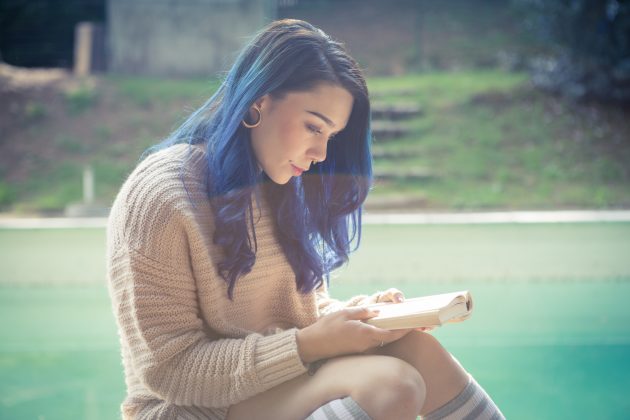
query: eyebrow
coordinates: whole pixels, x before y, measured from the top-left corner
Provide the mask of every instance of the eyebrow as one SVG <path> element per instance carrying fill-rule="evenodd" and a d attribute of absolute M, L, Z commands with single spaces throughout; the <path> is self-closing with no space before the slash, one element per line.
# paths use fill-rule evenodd
<path fill-rule="evenodd" d="M 334 128 L 335 126 L 335 124 L 329 118 L 322 114 L 318 112 L 314 111 L 307 110 L 305 111 L 320 118 L 321 119 L 329 125 L 329 126 Z"/>

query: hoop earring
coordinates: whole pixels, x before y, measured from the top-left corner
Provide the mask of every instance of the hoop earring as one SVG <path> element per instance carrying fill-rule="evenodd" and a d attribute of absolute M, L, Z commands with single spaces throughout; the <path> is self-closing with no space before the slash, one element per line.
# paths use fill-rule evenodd
<path fill-rule="evenodd" d="M 247 128 L 254 128 L 261 124 L 262 119 L 262 115 L 260 109 L 256 107 L 253 108 L 258 112 L 259 117 L 257 122 L 253 124 L 248 124 L 245 120 L 245 119 L 242 120 L 242 124 Z"/>

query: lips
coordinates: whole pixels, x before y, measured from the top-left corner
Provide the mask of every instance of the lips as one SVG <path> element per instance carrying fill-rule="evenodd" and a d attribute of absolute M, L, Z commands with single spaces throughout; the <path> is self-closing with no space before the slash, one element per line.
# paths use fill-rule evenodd
<path fill-rule="evenodd" d="M 306 169 L 301 168 L 292 164 L 291 165 L 292 167 L 295 175 L 298 176 L 302 174 L 302 173 L 306 171 Z"/>

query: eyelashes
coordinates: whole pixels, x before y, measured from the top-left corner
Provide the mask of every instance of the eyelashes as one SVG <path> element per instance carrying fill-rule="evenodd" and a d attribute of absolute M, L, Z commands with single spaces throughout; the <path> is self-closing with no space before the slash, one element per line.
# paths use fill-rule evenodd
<path fill-rule="evenodd" d="M 322 131 L 316 127 L 310 124 L 307 124 L 306 126 L 308 130 L 314 133 L 319 135 L 322 134 Z M 328 138 L 328 140 L 332 140 L 338 133 L 335 133 Z"/>

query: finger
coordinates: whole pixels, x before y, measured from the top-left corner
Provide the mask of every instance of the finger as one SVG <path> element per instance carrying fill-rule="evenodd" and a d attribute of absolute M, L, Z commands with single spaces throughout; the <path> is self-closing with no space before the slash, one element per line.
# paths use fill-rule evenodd
<path fill-rule="evenodd" d="M 399 329 L 390 331 L 390 336 L 395 339 L 396 339 L 400 338 L 409 333 L 415 330 L 411 328 L 407 328 L 409 329 Z"/>
<path fill-rule="evenodd" d="M 389 330 L 376 327 L 369 324 L 365 324 L 365 330 L 364 334 L 369 335 L 372 340 L 376 340 L 380 343 L 381 341 L 388 342 L 394 341 L 400 338 L 413 330 L 412 328 L 402 329 Z"/>
<path fill-rule="evenodd" d="M 386 329 L 380 328 L 370 324 L 363 322 L 361 328 L 362 328 L 361 333 L 362 334 L 380 342 L 381 341 L 387 341 L 390 337 L 392 331 Z"/>
<path fill-rule="evenodd" d="M 417 331 L 426 332 L 430 331 L 434 329 L 433 327 L 419 327 L 414 329 Z"/>
<path fill-rule="evenodd" d="M 380 336 L 373 337 L 378 343 L 383 342 L 388 344 L 400 339 L 412 331 L 414 329 L 397 329 L 395 330 L 389 330 L 384 334 Z"/>
<path fill-rule="evenodd" d="M 354 307 L 352 308 L 346 308 L 342 311 L 344 311 L 347 319 L 358 320 L 370 318 L 377 316 L 381 312 L 377 309 L 371 309 L 367 307 Z"/>
<path fill-rule="evenodd" d="M 388 296 L 390 301 L 395 302 L 403 302 L 404 300 L 404 294 L 398 289 L 394 288 L 390 288 L 384 293 Z"/>

